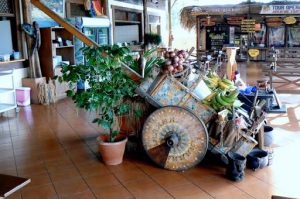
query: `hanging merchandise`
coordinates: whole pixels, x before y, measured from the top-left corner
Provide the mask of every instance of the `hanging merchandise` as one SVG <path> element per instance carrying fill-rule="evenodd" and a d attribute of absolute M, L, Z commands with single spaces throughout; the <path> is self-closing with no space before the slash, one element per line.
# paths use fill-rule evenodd
<path fill-rule="evenodd" d="M 271 27 L 267 28 L 269 29 L 269 47 L 284 47 L 285 35 L 285 26 L 275 26 L 277 27 L 273 26 L 275 27 Z"/>
<path fill-rule="evenodd" d="M 260 24 L 260 30 L 255 31 L 254 36 L 253 34 L 254 38 L 253 38 L 254 40 L 254 45 L 257 45 L 259 47 L 265 47 L 266 39 L 266 26 L 262 24 Z"/>
<path fill-rule="evenodd" d="M 95 16 L 100 16 L 104 15 L 102 13 L 102 7 L 99 1 L 97 0 L 93 1 L 91 1 L 92 5 L 91 3 L 91 10 L 92 16 L 97 17 Z"/>
<path fill-rule="evenodd" d="M 294 26 L 292 27 L 288 27 L 288 46 L 291 47 L 300 47 L 300 28 L 298 26 Z"/>

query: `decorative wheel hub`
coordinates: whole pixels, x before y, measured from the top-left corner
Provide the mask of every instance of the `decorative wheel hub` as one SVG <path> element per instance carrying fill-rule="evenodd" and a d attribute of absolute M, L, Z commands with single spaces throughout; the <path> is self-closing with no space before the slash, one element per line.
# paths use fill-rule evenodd
<path fill-rule="evenodd" d="M 142 139 L 144 147 L 148 155 L 155 163 L 164 168 L 172 170 L 183 170 L 188 169 L 196 165 L 202 160 L 206 153 L 208 142 L 208 137 L 205 125 L 191 112 L 182 108 L 173 106 L 170 106 L 159 109 L 150 115 L 145 123 L 143 131 L 143 137 Z"/>

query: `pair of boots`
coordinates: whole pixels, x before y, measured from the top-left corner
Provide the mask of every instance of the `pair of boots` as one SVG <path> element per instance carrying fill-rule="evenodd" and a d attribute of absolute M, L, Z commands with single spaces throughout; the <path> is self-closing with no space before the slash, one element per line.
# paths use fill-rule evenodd
<path fill-rule="evenodd" d="M 226 171 L 226 177 L 229 178 L 229 179 L 237 182 L 237 181 L 241 181 L 244 177 L 244 170 L 246 166 L 246 158 L 234 152 L 230 152 L 232 151 L 228 152 L 228 163 Z"/>

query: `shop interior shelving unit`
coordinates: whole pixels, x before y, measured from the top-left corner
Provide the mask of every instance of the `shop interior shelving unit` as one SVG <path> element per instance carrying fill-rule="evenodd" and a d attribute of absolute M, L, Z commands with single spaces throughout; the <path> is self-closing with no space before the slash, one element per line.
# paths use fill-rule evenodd
<path fill-rule="evenodd" d="M 0 96 L 7 95 L 13 95 L 13 102 L 11 103 L 4 103 L 0 102 L 0 113 L 2 114 L 4 112 L 14 109 L 16 109 L 16 112 L 18 112 L 16 100 L 16 91 L 14 85 L 14 81 L 13 70 L 8 70 L 10 71 L 1 71 L 0 73 L 0 77 L 5 76 L 9 77 L 11 80 L 11 87 L 9 88 L 5 88 L 0 86 Z"/>
<path fill-rule="evenodd" d="M 57 56 L 61 56 L 63 61 L 69 61 L 70 64 L 73 65 L 75 64 L 75 58 L 74 37 L 72 34 L 62 27 L 51 27 L 47 28 L 40 28 L 41 34 L 41 46 L 39 50 L 39 55 L 41 64 L 41 68 L 43 76 L 46 77 L 47 81 L 54 78 L 54 76 L 58 76 L 61 75 L 61 66 L 60 68 L 61 63 L 57 63 L 57 66 L 54 62 L 53 57 Z M 69 89 L 66 83 L 60 83 L 55 79 L 54 83 L 56 87 L 56 99 L 60 99 L 66 97 L 65 91 Z M 62 43 L 59 45 L 55 42 L 58 38 L 62 38 Z M 71 42 L 70 44 L 66 44 L 67 40 Z"/>

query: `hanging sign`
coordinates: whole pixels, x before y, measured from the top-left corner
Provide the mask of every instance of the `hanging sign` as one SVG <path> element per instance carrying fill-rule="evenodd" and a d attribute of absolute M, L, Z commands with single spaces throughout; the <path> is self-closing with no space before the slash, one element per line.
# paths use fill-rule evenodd
<path fill-rule="evenodd" d="M 241 25 L 241 21 L 245 19 L 245 17 L 243 16 L 236 16 L 232 17 L 228 17 L 227 20 L 227 24 L 232 25 Z"/>
<path fill-rule="evenodd" d="M 290 4 L 288 5 L 263 5 L 261 10 L 260 13 L 261 14 L 300 14 L 300 4 Z"/>
<path fill-rule="evenodd" d="M 250 33 L 251 32 L 255 32 L 255 25 L 256 23 L 254 19 L 244 19 L 243 21 L 242 19 L 241 26 L 241 30 L 242 32 L 246 32 Z"/>
<path fill-rule="evenodd" d="M 279 26 L 283 25 L 283 19 L 279 17 L 268 17 L 267 19 L 266 17 L 267 26 L 273 26 L 271 27 Z"/>
<path fill-rule="evenodd" d="M 295 17 L 291 16 L 287 17 L 282 20 L 286 23 L 284 24 L 295 24 L 297 20 L 296 19 Z"/>
<path fill-rule="evenodd" d="M 249 55 L 253 58 L 257 57 L 259 54 L 259 50 L 257 49 L 249 49 L 248 52 Z"/>

